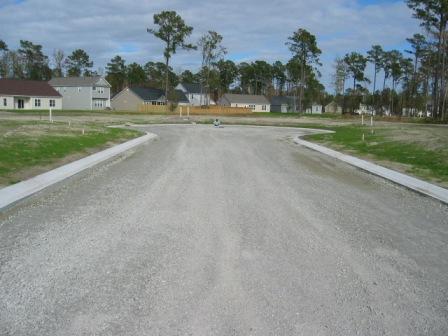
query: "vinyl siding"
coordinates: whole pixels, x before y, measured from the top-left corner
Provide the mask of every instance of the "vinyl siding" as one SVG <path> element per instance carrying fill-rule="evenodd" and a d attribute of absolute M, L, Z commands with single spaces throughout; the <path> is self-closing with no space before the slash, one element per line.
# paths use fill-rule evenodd
<path fill-rule="evenodd" d="M 125 89 L 119 93 L 113 98 L 111 102 L 111 106 L 113 110 L 124 111 L 138 111 L 139 106 L 144 103 L 144 101 L 133 93 L 128 89 Z"/>
<path fill-rule="evenodd" d="M 100 109 L 104 109 L 111 106 L 110 99 L 110 87 L 95 87 L 95 90 L 93 90 L 93 86 L 89 87 L 55 87 L 56 90 L 63 96 L 62 100 L 63 110 L 83 110 Z M 94 101 L 95 99 L 103 101 L 103 106 L 95 106 Z"/>
<path fill-rule="evenodd" d="M 0 110 L 2 109 L 7 110 L 18 109 L 18 102 L 20 99 L 24 101 L 24 105 L 23 110 L 50 110 L 50 99 L 55 101 L 55 106 L 51 108 L 55 110 L 62 110 L 62 97 L 39 97 L 35 96 L 31 97 L 13 96 L 4 96 L 0 95 Z M 35 100 L 40 100 L 40 106 L 36 106 Z M 4 106 L 4 98 L 7 102 L 7 106 Z"/>

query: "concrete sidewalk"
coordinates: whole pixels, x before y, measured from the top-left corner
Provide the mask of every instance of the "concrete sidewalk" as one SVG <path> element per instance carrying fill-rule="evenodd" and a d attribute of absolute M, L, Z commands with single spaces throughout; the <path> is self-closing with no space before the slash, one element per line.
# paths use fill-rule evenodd
<path fill-rule="evenodd" d="M 293 140 L 298 144 L 322 153 L 369 172 L 373 174 L 384 178 L 401 185 L 425 195 L 432 197 L 448 204 L 448 190 L 430 183 L 421 180 L 399 172 L 389 169 L 383 167 L 364 160 L 359 159 L 355 157 L 341 153 L 323 146 L 303 140 L 298 136 Z"/>
<path fill-rule="evenodd" d="M 140 137 L 126 142 L 76 161 L 55 169 L 19 183 L 0 189 L 0 211 L 16 202 L 32 195 L 50 186 L 76 174 L 82 171 L 98 164 L 154 138 L 158 136 L 154 134 L 148 133 Z"/>

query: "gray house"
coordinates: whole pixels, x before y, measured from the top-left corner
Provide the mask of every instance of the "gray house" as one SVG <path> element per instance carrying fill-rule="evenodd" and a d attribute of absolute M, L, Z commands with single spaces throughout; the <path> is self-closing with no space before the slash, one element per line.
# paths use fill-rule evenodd
<path fill-rule="evenodd" d="M 165 97 L 164 90 L 157 89 L 153 88 L 139 87 L 128 87 L 123 90 L 113 97 L 111 103 L 112 109 L 116 110 L 125 111 L 138 111 L 140 106 L 143 104 L 152 105 L 165 105 Z M 189 105 L 189 101 L 183 92 L 179 90 L 176 90 L 177 101 L 178 105 Z"/>
<path fill-rule="evenodd" d="M 63 109 L 70 110 L 102 110 L 111 107 L 110 96 L 111 85 L 101 76 L 94 76 L 92 77 L 72 77 L 54 78 L 48 82 L 52 87 L 62 95 Z"/>
<path fill-rule="evenodd" d="M 227 93 L 222 96 L 217 104 L 224 106 L 237 107 L 250 108 L 254 112 L 270 112 L 270 102 L 265 96 L 261 95 L 256 95 L 234 94 L 229 94 Z"/>

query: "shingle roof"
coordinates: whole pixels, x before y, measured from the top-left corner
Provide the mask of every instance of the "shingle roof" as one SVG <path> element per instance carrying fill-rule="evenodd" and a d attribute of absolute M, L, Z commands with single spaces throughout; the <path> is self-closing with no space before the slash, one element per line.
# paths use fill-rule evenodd
<path fill-rule="evenodd" d="M 100 81 L 102 77 L 100 76 L 94 76 L 90 77 L 66 77 L 54 78 L 49 81 L 49 84 L 56 87 L 72 87 L 70 86 L 79 87 L 89 87 L 94 86 Z"/>
<path fill-rule="evenodd" d="M 182 90 L 175 90 L 176 94 L 177 101 L 180 103 L 189 103 L 189 101 L 185 94 Z"/>
<path fill-rule="evenodd" d="M 229 103 L 244 104 L 251 104 L 266 105 L 270 105 L 269 101 L 265 96 L 261 95 L 254 95 L 232 94 L 225 94 L 222 98 L 222 99 L 226 99 Z"/>
<path fill-rule="evenodd" d="M 193 94 L 196 93 L 201 93 L 201 85 L 198 83 L 181 83 L 182 86 L 186 89 L 187 93 Z"/>
<path fill-rule="evenodd" d="M 153 101 L 160 100 L 164 95 L 164 91 L 159 89 L 142 87 L 131 87 L 130 90 L 135 94 L 145 101 Z"/>
<path fill-rule="evenodd" d="M 61 95 L 52 87 L 45 81 L 17 80 L 19 79 L 0 79 L 0 94 L 8 95 L 21 96 L 51 97 L 61 97 Z"/>
<path fill-rule="evenodd" d="M 271 105 L 293 105 L 294 103 L 294 97 L 286 96 L 273 96 L 271 99 Z"/>

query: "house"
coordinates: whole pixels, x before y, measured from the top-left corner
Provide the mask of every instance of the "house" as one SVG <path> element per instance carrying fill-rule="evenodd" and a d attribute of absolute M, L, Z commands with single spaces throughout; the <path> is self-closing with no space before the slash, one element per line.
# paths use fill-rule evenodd
<path fill-rule="evenodd" d="M 325 113 L 342 114 L 342 107 L 334 101 L 331 102 L 325 106 Z"/>
<path fill-rule="evenodd" d="M 297 104 L 295 98 L 296 97 L 284 96 L 273 96 L 271 99 L 271 104 L 270 111 L 273 112 L 278 112 L 285 113 L 296 112 L 297 108 L 296 109 Z"/>
<path fill-rule="evenodd" d="M 369 106 L 361 103 L 359 106 L 359 108 L 354 111 L 355 113 L 360 115 L 364 114 L 371 115 L 375 115 L 375 111 Z"/>
<path fill-rule="evenodd" d="M 175 89 L 178 90 L 182 91 L 184 93 L 188 100 L 190 105 L 194 106 L 198 106 L 207 105 L 207 97 L 208 99 L 208 105 L 216 105 L 215 101 L 209 96 L 211 95 L 205 95 L 205 93 L 201 94 L 201 84 L 195 83 L 181 83 L 177 85 Z"/>
<path fill-rule="evenodd" d="M 219 99 L 218 104 L 224 106 L 237 107 L 250 108 L 254 112 L 270 112 L 270 102 L 265 96 L 261 95 L 256 95 L 234 94 L 225 94 Z"/>
<path fill-rule="evenodd" d="M 62 109 L 62 98 L 60 94 L 46 82 L 40 81 L 21 80 L 15 79 L 0 79 L 0 109 L 8 109 L 45 110 L 54 109 L 58 110 Z"/>
<path fill-rule="evenodd" d="M 113 110 L 130 111 L 138 111 L 140 106 L 143 104 L 159 106 L 157 105 L 166 105 L 165 92 L 159 89 L 142 87 L 127 87 L 112 98 L 111 106 Z M 189 101 L 183 92 L 179 90 L 175 90 L 178 105 L 189 105 Z"/>
<path fill-rule="evenodd" d="M 68 77 L 54 78 L 48 82 L 52 87 L 62 95 L 63 109 L 68 110 L 100 110 L 110 108 L 110 96 L 111 86 L 102 76 L 94 76 L 92 77 Z"/>
<path fill-rule="evenodd" d="M 305 113 L 312 114 L 322 114 L 323 110 L 323 106 L 320 104 L 316 103 L 312 103 L 312 105 L 305 110 Z"/>

